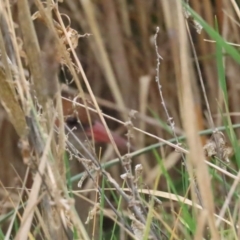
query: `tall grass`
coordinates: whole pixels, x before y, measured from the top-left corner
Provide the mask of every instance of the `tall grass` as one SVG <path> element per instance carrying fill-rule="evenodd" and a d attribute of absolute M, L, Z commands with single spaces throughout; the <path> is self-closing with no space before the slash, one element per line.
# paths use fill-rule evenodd
<path fill-rule="evenodd" d="M 98 1 L 67 1 L 58 3 L 20 0 L 16 2 L 6 0 L 0 3 L 0 57 L 0 98 L 1 102 L 0 117 L 0 202 L 0 239 L 174 239 L 239 239 L 239 166 L 240 162 L 239 133 L 239 71 L 240 55 L 238 49 L 229 43 L 239 43 L 239 8 L 236 2 L 189 1 L 190 6 L 182 1 L 125 1 L 102 0 Z M 77 139 L 66 125 L 62 110 L 61 91 L 62 83 L 74 97 L 81 95 L 88 119 L 94 111 L 107 130 L 111 141 L 108 146 Z M 124 135 L 128 144 L 125 149 L 118 149 L 107 126 Z M 73 106 L 78 106 L 77 102 L 73 101 Z"/>

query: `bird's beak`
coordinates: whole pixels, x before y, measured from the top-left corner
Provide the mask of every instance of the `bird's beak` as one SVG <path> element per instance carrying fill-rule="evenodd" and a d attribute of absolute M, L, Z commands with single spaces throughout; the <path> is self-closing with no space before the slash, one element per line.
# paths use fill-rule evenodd
<path fill-rule="evenodd" d="M 100 121 L 95 121 L 93 125 L 92 124 L 92 133 L 91 132 L 91 129 L 88 129 L 86 132 L 86 133 L 90 138 L 91 136 L 91 135 L 93 133 L 94 140 L 97 142 L 102 143 L 110 143 L 110 140 L 106 130 L 102 123 L 98 122 Z M 121 148 L 124 147 L 126 147 L 127 141 L 123 138 L 117 134 L 112 132 L 111 133 L 111 134 L 117 146 Z"/>

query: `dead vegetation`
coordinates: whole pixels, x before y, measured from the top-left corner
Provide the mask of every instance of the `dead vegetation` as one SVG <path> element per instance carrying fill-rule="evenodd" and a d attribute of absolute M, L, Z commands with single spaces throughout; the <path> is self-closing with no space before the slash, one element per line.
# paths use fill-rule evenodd
<path fill-rule="evenodd" d="M 240 55 L 231 43 L 239 43 L 239 5 L 234 1 L 203 1 L 193 0 L 184 2 L 163 0 L 135 1 L 118 0 L 52 1 L 0 0 L 0 134 L 1 138 L 0 147 L 0 239 L 214 239 L 239 239 L 239 168 L 240 164 L 239 137 L 239 71 Z"/>

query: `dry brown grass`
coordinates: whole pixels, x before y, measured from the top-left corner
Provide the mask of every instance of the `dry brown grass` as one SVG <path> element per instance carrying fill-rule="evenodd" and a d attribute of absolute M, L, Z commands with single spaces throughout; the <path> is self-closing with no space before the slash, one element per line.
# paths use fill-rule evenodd
<path fill-rule="evenodd" d="M 219 75 L 216 54 L 216 44 L 205 40 L 210 38 L 204 30 L 199 35 L 192 21 L 184 17 L 181 1 L 100 0 L 96 1 L 66 1 L 55 4 L 51 1 L 4 0 L 0 2 L 0 98 L 1 102 L 0 121 L 0 195 L 1 205 L 0 209 L 1 239 L 100 239 L 132 239 L 239 239 L 239 218 L 238 189 L 239 175 L 237 166 L 238 158 L 237 152 L 229 156 L 229 147 L 236 149 L 237 141 L 233 142 L 212 135 L 213 153 L 205 146 L 209 138 L 206 134 L 199 137 L 199 131 L 224 125 L 223 115 L 228 116 L 228 123 L 236 124 L 239 120 L 239 63 L 227 55 L 224 59 L 224 74 L 226 78 L 228 99 L 224 95 L 218 81 Z M 86 100 L 91 100 L 93 108 L 88 109 L 88 118 L 94 110 L 109 134 L 110 146 L 95 145 L 85 150 L 69 145 L 66 136 L 61 97 L 62 83 L 68 85 L 70 91 L 84 99 L 82 106 L 86 106 Z M 239 8 L 235 1 L 204 1 L 192 0 L 188 3 L 211 27 L 215 28 L 215 13 L 220 35 L 228 42 L 239 43 Z M 118 149 L 108 128 L 125 135 L 128 142 L 127 150 Z M 86 178 L 81 189 L 77 188 L 77 180 L 71 184 L 67 164 L 72 168 L 71 175 L 79 180 L 84 172 Z M 230 167 L 206 158 L 206 151 L 209 158 L 225 160 L 231 157 Z M 106 170 L 99 164 L 113 164 Z M 158 142 L 158 147 L 144 148 Z M 11 218 L 3 220 L 12 209 Z M 57 117 L 59 121 L 59 129 L 54 125 Z M 182 135 L 186 136 L 186 141 L 177 138 Z M 235 133 L 238 139 L 240 132 L 236 128 Z M 84 224 L 88 217 L 89 224 Z"/>

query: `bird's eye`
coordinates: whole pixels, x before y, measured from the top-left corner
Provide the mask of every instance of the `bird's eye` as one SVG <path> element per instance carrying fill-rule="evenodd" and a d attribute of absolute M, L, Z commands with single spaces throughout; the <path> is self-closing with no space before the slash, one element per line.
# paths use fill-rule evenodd
<path fill-rule="evenodd" d="M 73 127 L 77 127 L 79 123 L 78 124 L 78 120 L 77 117 L 73 116 L 68 117 L 66 119 L 66 125 L 67 123 L 68 127 L 73 128 Z"/>

